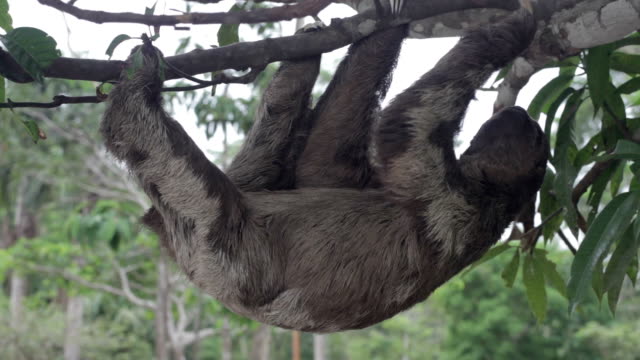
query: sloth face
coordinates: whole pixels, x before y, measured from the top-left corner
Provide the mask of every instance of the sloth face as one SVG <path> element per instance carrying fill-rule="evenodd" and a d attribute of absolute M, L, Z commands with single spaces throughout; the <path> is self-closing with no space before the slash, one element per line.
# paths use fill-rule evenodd
<path fill-rule="evenodd" d="M 549 146 L 545 134 L 537 123 L 531 119 L 525 110 L 520 107 L 515 106 L 503 109 L 492 116 L 480 129 L 463 155 L 460 160 L 466 175 L 481 183 L 519 192 L 526 191 L 532 195 L 537 191 L 543 180 L 549 153 Z"/>

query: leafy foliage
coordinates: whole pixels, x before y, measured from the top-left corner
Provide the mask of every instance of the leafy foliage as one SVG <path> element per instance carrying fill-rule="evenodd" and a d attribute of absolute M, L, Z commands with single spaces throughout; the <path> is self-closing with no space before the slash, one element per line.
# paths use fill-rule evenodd
<path fill-rule="evenodd" d="M 12 30 L 0 38 L 12 56 L 22 67 L 31 76 L 42 83 L 44 79 L 43 71 L 56 59 L 60 56 L 60 52 L 57 48 L 57 44 L 55 40 L 44 32 L 38 29 L 29 27 L 20 27 Z"/>
<path fill-rule="evenodd" d="M 640 113 L 640 97 L 637 91 L 640 87 L 637 50 L 640 43 L 640 32 L 619 41 L 584 51 L 581 55 L 551 65 L 558 69 L 558 76 L 539 90 L 529 107 L 529 111 L 534 118 L 546 113 L 545 131 L 552 145 L 551 163 L 542 187 L 538 210 L 543 220 L 538 230 L 547 244 L 552 240 L 566 239 L 564 228 L 570 229 L 575 238 L 581 240 L 572 265 L 568 286 L 553 262 L 536 249 L 526 255 L 516 251 L 502 272 L 507 286 L 512 286 L 520 262 L 523 269 L 523 280 L 531 308 L 539 320 L 544 318 L 546 305 L 544 283 L 568 297 L 571 312 L 594 293 L 599 301 L 606 294 L 610 310 L 615 313 L 625 278 L 636 284 L 640 235 L 637 230 L 640 226 L 640 145 L 638 141 L 639 121 L 632 115 Z M 480 259 L 479 264 L 506 252 L 505 245 L 499 245 Z M 577 183 L 586 178 L 585 186 L 576 193 Z M 528 249 L 531 243 L 522 241 L 522 249 Z"/>

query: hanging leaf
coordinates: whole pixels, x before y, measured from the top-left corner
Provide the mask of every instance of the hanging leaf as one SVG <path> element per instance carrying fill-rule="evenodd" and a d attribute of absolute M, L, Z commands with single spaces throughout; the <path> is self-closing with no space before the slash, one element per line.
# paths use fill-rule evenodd
<path fill-rule="evenodd" d="M 478 266 L 496 257 L 506 251 L 510 249 L 515 248 L 506 243 L 502 243 L 504 244 L 497 245 L 488 250 L 483 256 L 466 269 L 463 273 L 464 275 L 476 268 Z"/>
<path fill-rule="evenodd" d="M 113 39 L 109 45 L 105 53 L 107 54 L 110 60 L 113 55 L 113 53 L 118 46 L 123 42 L 127 40 L 130 40 L 132 38 L 128 35 L 124 34 L 120 34 Z"/>
<path fill-rule="evenodd" d="M 221 47 L 239 42 L 239 24 L 222 24 L 219 29 L 218 34 L 217 32 L 218 43 Z M 236 4 L 228 11 L 231 12 L 239 11 L 244 9 L 244 4 Z"/>
<path fill-rule="evenodd" d="M 617 92 L 621 94 L 631 94 L 639 90 L 640 90 L 640 77 L 635 77 L 637 78 L 633 78 L 628 81 L 624 83 L 619 87 L 618 86 Z"/>
<path fill-rule="evenodd" d="M 624 162 L 621 162 L 616 168 L 616 169 L 613 174 L 610 181 L 610 189 L 611 197 L 615 197 L 618 193 L 623 180 L 625 167 L 626 167 Z"/>
<path fill-rule="evenodd" d="M 516 278 L 520 263 L 520 252 L 516 249 L 512 258 L 508 265 L 506 266 L 501 275 L 507 287 L 511 288 Z"/>
<path fill-rule="evenodd" d="M 616 169 L 618 164 L 617 162 L 611 164 L 601 175 L 596 178 L 592 185 L 588 196 L 587 203 L 591 208 L 588 218 L 588 223 L 592 223 L 594 218 L 598 213 L 599 206 L 603 195 L 608 184 Z"/>
<path fill-rule="evenodd" d="M 534 257 L 529 255 L 524 257 L 523 270 L 523 282 L 525 286 L 527 297 L 531 308 L 539 323 L 543 322 L 546 316 L 547 302 L 547 298 L 545 285 L 543 264 L 538 261 Z"/>
<path fill-rule="evenodd" d="M 549 82 L 538 92 L 530 104 L 527 111 L 532 118 L 537 120 L 542 112 L 547 112 L 555 100 L 559 98 L 561 94 L 563 94 L 569 86 L 573 80 L 573 75 L 560 75 Z"/>
<path fill-rule="evenodd" d="M 145 7 L 145 12 L 143 13 L 147 16 L 150 16 L 154 14 L 157 3 L 157 0 L 151 8 L 147 7 Z"/>
<path fill-rule="evenodd" d="M 640 33 L 636 32 L 632 34 L 623 39 L 619 40 L 616 41 L 610 44 L 611 48 L 614 49 L 618 49 L 626 46 L 635 45 L 640 45 Z"/>
<path fill-rule="evenodd" d="M 610 66 L 610 59 L 611 47 L 608 45 L 603 45 L 588 50 L 585 63 L 587 72 L 587 82 L 589 87 L 589 91 L 596 111 L 601 107 L 604 101 L 610 80 L 609 70 Z"/>
<path fill-rule="evenodd" d="M 543 256 L 539 256 L 538 259 L 542 264 L 543 269 L 546 282 L 563 296 L 563 297 L 567 298 L 567 291 L 566 284 L 564 280 L 557 270 L 557 267 L 555 263 Z"/>
<path fill-rule="evenodd" d="M 0 38 L 13 58 L 20 64 L 23 69 L 37 81 L 42 82 L 44 77 L 43 73 L 45 69 L 51 65 L 53 61 L 60 57 L 60 52 L 57 48 L 56 41 L 44 32 L 35 28 L 25 27 L 21 27 L 13 30 Z"/>
<path fill-rule="evenodd" d="M 12 27 L 12 19 L 9 13 L 9 8 L 8 1 L 6 0 L 0 0 L 0 28 L 4 29 L 6 32 L 10 32 L 13 28 Z"/>
<path fill-rule="evenodd" d="M 513 65 L 513 63 L 509 63 L 509 64 L 501 69 L 498 73 L 493 83 L 492 82 L 492 87 L 494 86 L 508 74 Z"/>
<path fill-rule="evenodd" d="M 631 193 L 624 193 L 617 196 L 600 212 L 588 229 L 587 233 L 576 254 L 571 269 L 571 274 L 568 287 L 568 294 L 570 302 L 569 311 L 573 312 L 576 306 L 583 301 L 590 287 L 594 271 L 611 246 L 614 241 L 620 238 L 629 225 L 640 202 L 640 191 Z"/>
<path fill-rule="evenodd" d="M 605 289 L 608 295 L 608 302 L 611 312 L 615 314 L 617 304 L 621 288 L 627 271 L 638 251 L 639 239 L 634 236 L 632 226 L 629 226 L 620 240 L 610 259 L 605 272 L 603 280 Z"/>
<path fill-rule="evenodd" d="M 640 73 L 640 55 L 629 54 L 621 52 L 614 52 L 611 56 L 610 61 L 610 65 L 611 69 L 618 71 L 624 72 L 628 74 L 636 74 Z"/>
<path fill-rule="evenodd" d="M 114 237 L 116 233 L 117 229 L 117 223 L 114 219 L 110 218 L 106 218 L 104 222 L 100 226 L 97 232 L 96 240 L 105 243 L 110 243 Z"/>
<path fill-rule="evenodd" d="M 626 140 L 619 140 L 612 154 L 606 157 L 609 158 L 625 159 L 627 160 L 640 161 L 640 145 L 634 142 Z"/>
<path fill-rule="evenodd" d="M 637 254 L 636 254 L 630 265 L 627 270 L 627 275 L 634 286 L 636 286 L 636 282 L 638 277 L 639 262 L 639 258 Z"/>
<path fill-rule="evenodd" d="M 37 143 L 40 139 L 41 130 L 39 128 L 36 122 L 32 120 L 21 120 L 21 121 L 26 128 L 34 143 Z"/>
<path fill-rule="evenodd" d="M 553 155 L 552 162 L 556 169 L 556 175 L 554 183 L 554 189 L 559 202 L 566 210 L 565 217 L 565 221 L 575 235 L 578 231 L 577 222 L 577 215 L 572 198 L 573 185 L 575 181 L 578 171 L 575 165 L 575 161 L 578 150 L 573 137 L 576 113 L 582 102 L 581 96 L 583 91 L 576 91 L 568 100 L 560 120 L 556 136 L 556 141 L 555 150 Z"/>
<path fill-rule="evenodd" d="M 603 265 L 603 260 L 601 257 L 598 261 L 593 271 L 591 285 L 594 291 L 597 298 L 598 302 L 601 302 L 604 294 L 605 293 L 603 275 L 604 270 Z"/>

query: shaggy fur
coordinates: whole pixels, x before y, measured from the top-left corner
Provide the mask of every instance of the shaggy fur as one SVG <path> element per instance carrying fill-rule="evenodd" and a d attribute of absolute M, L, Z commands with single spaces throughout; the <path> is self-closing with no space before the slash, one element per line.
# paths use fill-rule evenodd
<path fill-rule="evenodd" d="M 177 122 L 162 109 L 157 54 L 153 48 L 143 47 L 145 66 L 113 89 L 101 129 L 109 151 L 126 163 L 154 204 L 144 218 L 144 222 L 159 234 L 164 247 L 192 282 L 235 312 L 268 324 L 308 331 L 327 332 L 366 327 L 390 317 L 426 298 L 432 291 L 477 259 L 495 242 L 525 203 L 535 197 L 543 178 L 549 148 L 540 127 L 520 108 L 509 108 L 498 113 L 483 126 L 459 161 L 454 155 L 453 141 L 474 91 L 496 70 L 511 62 L 529 43 L 536 29 L 531 14 L 521 11 L 501 23 L 469 33 L 430 71 L 383 110 L 378 107 L 385 94 L 407 27 L 400 27 L 379 32 L 353 45 L 314 111 L 309 109 L 310 93 L 318 73 L 319 57 L 283 63 L 264 95 L 254 127 L 226 175 L 209 162 Z"/>

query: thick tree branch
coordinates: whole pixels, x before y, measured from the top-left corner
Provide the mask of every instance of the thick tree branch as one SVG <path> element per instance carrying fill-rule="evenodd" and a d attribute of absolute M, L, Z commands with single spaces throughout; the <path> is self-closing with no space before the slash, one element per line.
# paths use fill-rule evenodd
<path fill-rule="evenodd" d="M 346 19 L 335 19 L 330 26 L 321 31 L 252 42 L 237 43 L 219 48 L 193 51 L 186 54 L 167 57 L 167 61 L 172 65 L 190 75 L 199 74 L 226 69 L 244 69 L 277 61 L 302 58 L 328 52 L 347 45 L 365 37 L 376 31 L 409 22 L 416 19 L 426 18 L 446 13 L 476 8 L 494 8 L 514 11 L 518 6 L 518 0 L 459 0 L 433 1 L 426 6 L 422 0 L 406 0 L 405 10 L 400 18 L 388 19 L 379 19 L 375 10 L 370 10 Z M 67 58 L 63 57 L 56 60 L 44 73 L 46 77 L 104 82 L 117 79 L 124 66 L 124 61 L 114 61 Z M 23 83 L 32 81 L 31 77 L 19 67 L 7 52 L 0 50 L 0 74 L 15 82 Z M 169 71 L 166 79 L 173 79 L 182 77 L 174 72 Z"/>
<path fill-rule="evenodd" d="M 272 8 L 262 8 L 249 11 L 220 12 L 216 13 L 190 13 L 178 15 L 147 15 L 127 12 L 115 13 L 82 9 L 60 0 L 37 0 L 41 4 L 49 6 L 74 16 L 80 19 L 96 23 L 137 23 L 152 26 L 171 26 L 181 24 L 248 24 L 281 21 L 315 15 L 330 4 L 333 0 L 307 0 L 288 5 Z"/>

